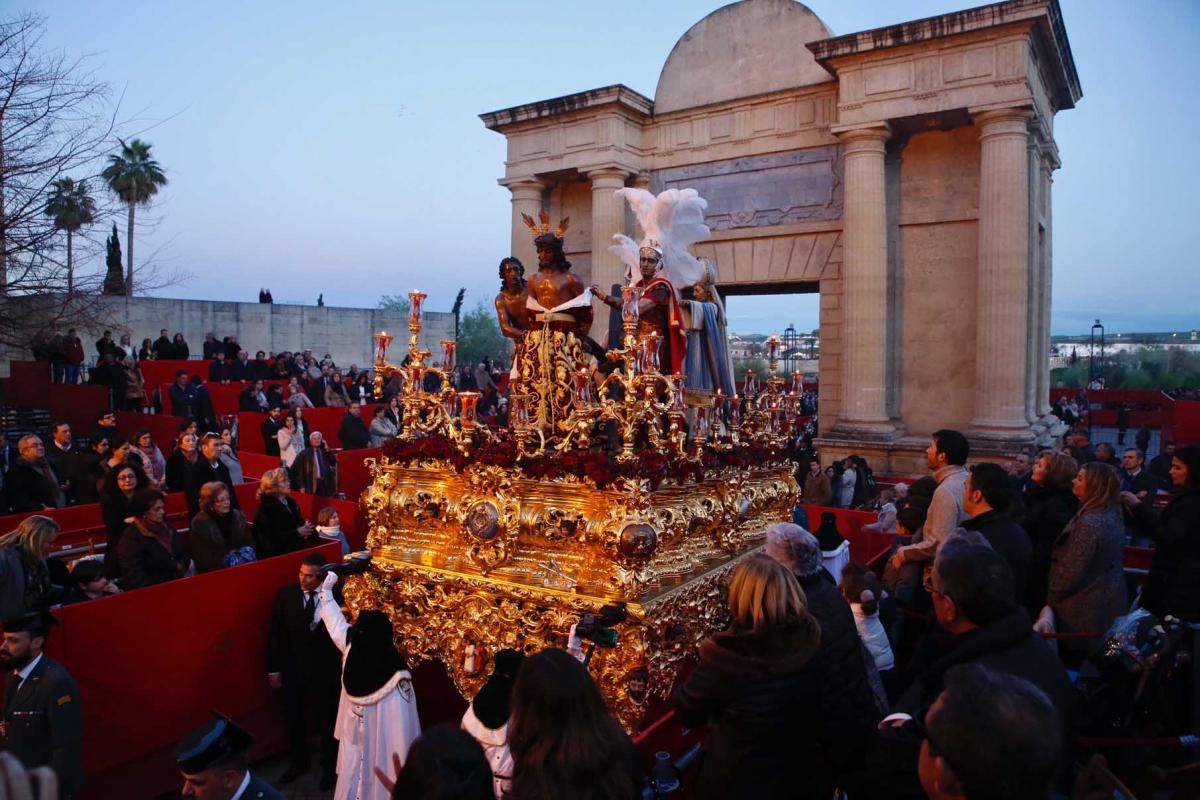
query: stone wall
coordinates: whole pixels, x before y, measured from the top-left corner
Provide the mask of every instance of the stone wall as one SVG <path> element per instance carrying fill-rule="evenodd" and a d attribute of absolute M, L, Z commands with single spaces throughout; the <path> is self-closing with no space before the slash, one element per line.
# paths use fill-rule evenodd
<path fill-rule="evenodd" d="M 119 340 L 120 333 L 129 333 L 136 346 L 144 337 L 157 338 L 160 329 L 166 328 L 170 336 L 182 331 L 193 357 L 201 356 L 205 333 L 212 332 L 219 340 L 225 336 L 237 336 L 238 342 L 253 356 L 256 350 L 275 351 L 311 349 L 319 356 L 329 353 L 338 365 L 369 365 L 373 358 L 372 333 L 385 329 L 397 337 L 390 353 L 397 364 L 408 341 L 408 316 L 401 312 L 372 309 L 227 302 L 143 297 L 106 299 L 108 326 Z M 440 352 L 439 339 L 454 339 L 454 316 L 447 312 L 427 312 L 422 317 L 421 347 L 433 353 L 436 361 Z M 31 353 L 0 350 L 0 375 L 7 375 L 9 360 L 31 358 Z M 95 355 L 93 344 L 103 330 L 82 329 L 78 330 L 90 360 Z"/>

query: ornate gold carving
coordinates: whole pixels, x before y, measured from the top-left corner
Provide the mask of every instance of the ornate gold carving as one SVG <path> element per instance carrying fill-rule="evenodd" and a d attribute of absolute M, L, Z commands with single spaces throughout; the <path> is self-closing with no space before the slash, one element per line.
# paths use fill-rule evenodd
<path fill-rule="evenodd" d="M 571 626 L 611 602 L 624 601 L 628 615 L 615 648 L 595 648 L 589 667 L 604 695 L 627 729 L 636 730 L 648 698 L 665 699 L 705 638 L 726 625 L 725 580 L 730 568 L 760 545 L 759 533 L 770 523 L 789 519 L 799 492 L 789 465 L 773 462 L 795 409 L 775 371 L 778 340 L 769 341 L 771 374 L 763 394 L 740 399 L 717 396 L 699 410 L 684 410 L 681 375 L 662 376 L 655 361 L 657 342 L 635 337 L 636 313 L 626 308 L 624 346 L 609 355 L 619 363 L 593 394 L 592 376 L 575 335 L 549 327 L 532 333 L 520 356 L 510 415 L 521 461 L 508 467 L 475 463 L 470 451 L 481 443 L 506 446 L 495 434 L 475 424 L 470 404 L 449 386 L 454 349 L 444 342 L 446 369 L 424 366 L 428 353 L 418 349 L 420 293 L 414 291 L 408 364 L 398 368 L 385 361 L 390 335 L 378 335 L 376 375 L 400 371 L 408 382 L 401 447 L 370 466 L 374 480 L 361 499 L 373 561 L 370 573 L 349 578 L 345 596 L 353 611 L 376 607 L 388 612 L 409 661 L 440 660 L 463 695 L 472 696 L 487 678 L 490 656 L 506 646 L 531 652 L 547 647 L 566 647 Z M 595 483 L 588 468 L 554 476 L 543 467 L 576 451 L 593 451 L 611 422 L 619 439 L 615 462 L 600 454 L 604 469 L 618 472 Z M 442 379 L 440 392 L 424 392 L 422 379 L 432 371 Z M 672 470 L 641 469 L 641 464 L 675 462 Z M 527 473 L 521 465 L 537 458 L 543 469 Z"/>

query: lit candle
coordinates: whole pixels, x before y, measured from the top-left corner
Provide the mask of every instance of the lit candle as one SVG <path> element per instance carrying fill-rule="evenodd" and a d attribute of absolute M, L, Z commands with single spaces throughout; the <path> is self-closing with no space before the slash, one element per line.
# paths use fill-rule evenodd
<path fill-rule="evenodd" d="M 478 392 L 472 392 L 468 391 L 459 393 L 459 397 L 461 401 L 461 422 L 463 430 L 470 430 L 474 428 L 476 424 L 476 408 L 478 400 L 480 396 Z"/>
<path fill-rule="evenodd" d="M 414 323 L 419 322 L 423 301 L 427 298 L 427 294 L 415 289 L 409 292 L 410 302 L 410 321 Z"/>
<path fill-rule="evenodd" d="M 456 340 L 441 340 L 440 343 L 443 348 L 444 356 L 444 369 L 448 372 L 454 370 L 454 364 L 456 345 Z"/>
<path fill-rule="evenodd" d="M 638 303 L 638 291 L 636 287 L 628 286 L 621 287 L 622 297 L 622 309 L 623 321 L 628 322 L 636 322 L 639 316 Z"/>
<path fill-rule="evenodd" d="M 778 334 L 771 334 L 767 341 L 768 347 L 768 351 L 770 360 L 776 360 L 777 358 L 780 344 L 780 339 Z"/>

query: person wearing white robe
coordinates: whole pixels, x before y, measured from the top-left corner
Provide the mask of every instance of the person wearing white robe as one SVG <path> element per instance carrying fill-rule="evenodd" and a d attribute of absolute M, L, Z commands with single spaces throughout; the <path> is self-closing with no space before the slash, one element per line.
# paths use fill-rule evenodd
<path fill-rule="evenodd" d="M 338 576 L 330 572 L 319 591 L 320 614 L 332 641 L 343 654 L 343 681 L 334 733 L 339 743 L 335 800 L 389 800 L 390 792 L 375 775 L 376 766 L 389 775 L 393 772 L 393 754 L 398 755 L 402 764 L 407 758 L 409 747 L 420 736 L 420 725 L 411 675 L 394 649 L 388 654 L 387 649 L 392 643 L 375 640 L 366 645 L 372 649 L 371 663 L 362 666 L 375 667 L 379 685 L 368 693 L 353 695 L 347 690 L 347 668 L 356 641 L 367 641 L 357 636 L 365 615 L 382 613 L 369 611 L 360 612 L 359 621 L 353 628 L 348 624 L 331 591 Z M 398 669 L 392 669 L 393 664 L 386 664 L 381 672 L 378 668 L 387 658 L 376 658 L 376 650 L 394 659 Z M 384 623 L 373 619 L 372 634 L 377 634 Z M 386 622 L 386 638 L 390 638 L 390 622 Z"/>

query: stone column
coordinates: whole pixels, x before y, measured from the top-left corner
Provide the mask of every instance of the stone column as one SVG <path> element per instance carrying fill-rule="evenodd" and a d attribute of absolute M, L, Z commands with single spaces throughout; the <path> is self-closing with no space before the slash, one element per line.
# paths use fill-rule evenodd
<path fill-rule="evenodd" d="M 613 283 L 624 284 L 625 267 L 618 257 L 607 249 L 613 244 L 612 236 L 617 233 L 625 233 L 626 202 L 613 194 L 623 187 L 631 172 L 620 168 L 608 167 L 587 172 L 592 185 L 591 267 L 592 283 L 598 285 L 605 293 L 609 293 Z M 604 343 L 608 330 L 608 320 L 607 307 L 597 304 L 590 335 L 598 342 Z"/>
<path fill-rule="evenodd" d="M 843 349 L 841 409 L 835 430 L 853 435 L 890 437 L 896 431 L 888 415 L 887 357 L 889 317 L 887 261 L 887 206 L 885 188 L 885 146 L 891 132 L 886 124 L 838 132 L 843 145 L 844 172 L 843 263 L 842 267 L 844 316 L 842 329 Z"/>
<path fill-rule="evenodd" d="M 1035 435 L 1041 432 L 1038 396 L 1040 385 L 1041 351 L 1046 348 L 1042 328 L 1042 305 L 1045 301 L 1042 276 L 1042 251 L 1040 234 L 1042 227 L 1042 204 L 1040 170 L 1040 146 L 1036 119 L 1030 122 L 1030 134 L 1027 140 L 1027 158 L 1029 182 L 1028 249 L 1029 276 L 1027 282 L 1028 312 L 1026 321 L 1027 331 L 1026 357 L 1031 377 L 1026 383 L 1025 418 L 1032 425 Z"/>
<path fill-rule="evenodd" d="M 1008 109 L 976 113 L 975 120 L 980 129 L 981 153 L 981 173 L 979 206 L 975 414 L 970 428 L 981 436 L 1015 440 L 1031 439 L 1031 429 L 1025 413 L 1027 381 L 1037 379 L 1031 373 L 1027 359 L 1029 256 L 1029 164 L 1027 151 L 1029 111 L 1024 109 Z"/>
<path fill-rule="evenodd" d="M 533 243 L 533 234 L 523 221 L 522 214 L 527 214 L 536 221 L 543 207 L 544 192 L 547 187 L 543 181 L 533 177 L 516 179 L 511 181 L 500 181 L 511 191 L 512 215 L 511 255 L 519 259 L 525 267 L 527 277 L 537 270 L 536 248 Z"/>
<path fill-rule="evenodd" d="M 1042 204 L 1043 227 L 1042 270 L 1041 279 L 1044 299 L 1041 308 L 1041 326 L 1043 338 L 1038 371 L 1038 413 L 1044 419 L 1051 416 L 1051 407 L 1049 399 L 1050 376 L 1050 365 L 1049 346 L 1051 326 L 1053 225 L 1052 220 L 1052 174 L 1060 165 L 1056 145 L 1051 141 L 1044 146 L 1040 162 L 1040 196 Z"/>

